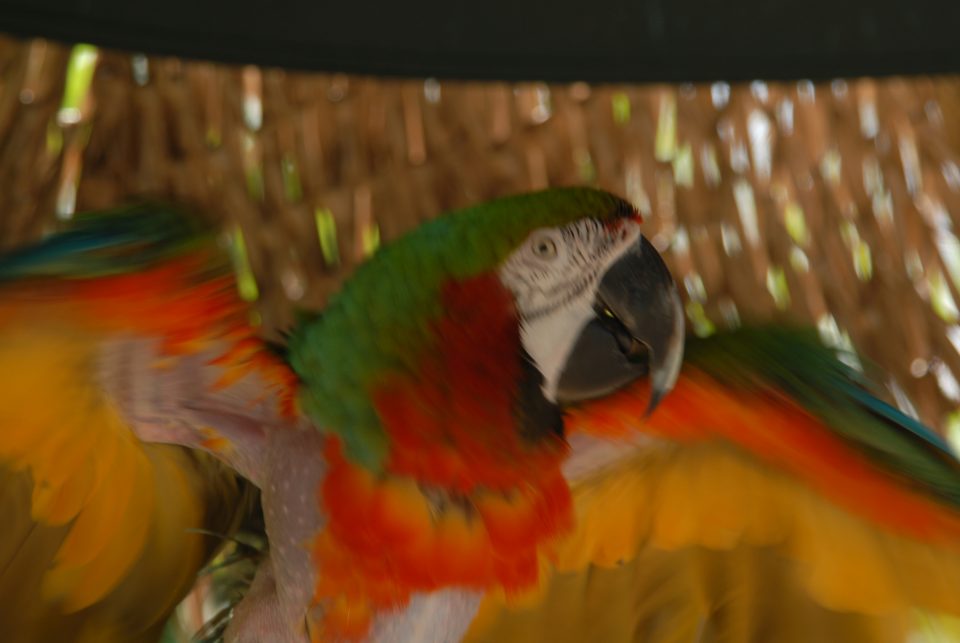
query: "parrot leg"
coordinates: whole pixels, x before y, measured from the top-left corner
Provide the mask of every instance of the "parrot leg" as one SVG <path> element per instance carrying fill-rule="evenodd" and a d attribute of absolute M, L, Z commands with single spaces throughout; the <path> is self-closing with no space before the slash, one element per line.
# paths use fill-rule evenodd
<path fill-rule="evenodd" d="M 299 631 L 290 627 L 288 612 L 282 608 L 273 571 L 272 561 L 267 555 L 260 564 L 253 582 L 240 604 L 236 607 L 224 637 L 228 643 L 257 643 L 268 640 L 277 643 L 310 643 L 306 631 Z"/>
<path fill-rule="evenodd" d="M 322 570 L 316 570 L 310 549 L 316 535 L 324 526 L 326 519 L 318 502 L 318 493 L 325 469 L 323 455 L 324 437 L 317 430 L 292 430 L 274 432 L 263 452 L 264 463 L 261 493 L 270 550 L 268 560 L 261 565 L 250 591 L 237 608 L 236 615 L 226 638 L 227 643 L 244 643 L 255 640 L 257 632 L 283 632 L 283 638 L 271 637 L 279 643 L 297 643 L 308 640 L 308 625 L 301 621 L 305 613 L 317 617 L 318 608 L 312 605 L 317 576 Z M 424 643 L 443 643 L 462 639 L 477 611 L 482 597 L 482 593 L 454 589 L 415 595 L 404 608 L 382 614 L 374 621 L 370 642 L 417 641 Z"/>
<path fill-rule="evenodd" d="M 253 586 L 236 609 L 236 614 L 225 639 L 228 643 L 267 640 L 283 643 L 298 643 L 309 641 L 308 628 L 303 615 L 311 613 L 316 580 L 311 550 L 314 537 L 323 527 L 325 520 L 321 513 L 317 494 L 325 468 L 322 452 L 324 437 L 316 430 L 291 427 L 273 432 L 271 439 L 260 451 L 262 466 L 259 483 L 270 552 L 258 570 Z M 270 633 L 268 637 L 258 638 L 262 633 Z"/>

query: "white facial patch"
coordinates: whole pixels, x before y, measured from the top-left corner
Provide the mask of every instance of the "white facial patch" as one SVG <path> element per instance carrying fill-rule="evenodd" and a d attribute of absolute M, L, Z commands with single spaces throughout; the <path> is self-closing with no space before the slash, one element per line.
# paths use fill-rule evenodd
<path fill-rule="evenodd" d="M 536 229 L 528 238 L 504 263 L 499 271 L 500 280 L 513 294 L 521 320 L 521 338 L 523 345 L 544 378 L 543 391 L 547 400 L 554 401 L 561 372 L 582 330 L 595 315 L 594 306 L 596 291 L 605 272 L 640 236 L 639 224 L 629 219 L 612 226 L 590 219 L 583 219 L 561 228 Z"/>

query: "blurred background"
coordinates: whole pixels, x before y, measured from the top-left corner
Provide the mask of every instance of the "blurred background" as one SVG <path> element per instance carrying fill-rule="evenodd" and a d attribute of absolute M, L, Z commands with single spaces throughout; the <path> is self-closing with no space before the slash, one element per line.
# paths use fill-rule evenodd
<path fill-rule="evenodd" d="M 628 197 L 644 216 L 646 233 L 667 259 L 683 293 L 690 330 L 702 336 L 724 327 L 773 319 L 815 325 L 826 343 L 860 353 L 848 361 L 879 373 L 891 399 L 960 444 L 960 81 L 957 9 L 938 2 L 913 3 L 910 10 L 885 5 L 769 2 L 712 3 L 602 2 L 594 7 L 503 7 L 496 3 L 471 8 L 451 22 L 376 11 L 362 2 L 343 7 L 295 6 L 265 16 L 263 8 L 143 4 L 0 1 L 0 76 L 0 251 L 42 237 L 80 212 L 146 198 L 184 203 L 218 226 L 233 254 L 242 297 L 256 304 L 256 320 L 268 336 L 287 326 L 295 308 L 317 309 L 363 259 L 421 221 L 484 199 L 557 185 L 592 184 Z M 184 608 L 189 623 L 209 618 L 196 598 Z M 529 26 L 535 11 L 543 18 L 538 30 Z"/>

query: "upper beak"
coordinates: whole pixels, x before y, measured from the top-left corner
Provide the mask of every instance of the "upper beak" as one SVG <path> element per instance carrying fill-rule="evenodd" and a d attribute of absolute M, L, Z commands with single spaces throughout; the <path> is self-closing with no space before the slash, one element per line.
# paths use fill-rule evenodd
<path fill-rule="evenodd" d="M 562 403 L 571 403 L 608 395 L 642 376 L 650 375 L 652 392 L 647 412 L 651 412 L 676 382 L 683 356 L 684 324 L 682 305 L 676 286 L 662 258 L 645 238 L 640 237 L 606 272 L 601 279 L 595 303 L 596 317 L 585 326 L 567 360 L 558 382 L 557 399 Z"/>

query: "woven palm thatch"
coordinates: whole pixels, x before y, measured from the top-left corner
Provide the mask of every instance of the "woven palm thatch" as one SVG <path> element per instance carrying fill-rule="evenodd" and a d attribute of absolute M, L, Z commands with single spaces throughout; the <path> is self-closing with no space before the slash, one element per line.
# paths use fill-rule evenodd
<path fill-rule="evenodd" d="M 960 373 L 960 243 L 954 233 L 960 206 L 960 80 L 955 78 L 834 81 L 830 83 L 659 86 L 521 85 L 383 79 L 230 66 L 58 45 L 47 41 L 0 40 L 0 245 L 7 248 L 43 234 L 78 210 L 105 207 L 146 196 L 182 201 L 216 218 L 234 243 L 244 296 L 257 299 L 266 329 L 285 325 L 293 306 L 317 307 L 376 245 L 443 211 L 499 195 L 556 185 L 592 183 L 629 197 L 643 213 L 655 244 L 664 251 L 687 299 L 691 327 L 700 334 L 738 321 L 791 320 L 817 324 L 827 341 L 855 347 L 889 373 L 892 395 L 904 391 L 925 421 L 946 429 L 960 396 L 954 373 Z"/>

